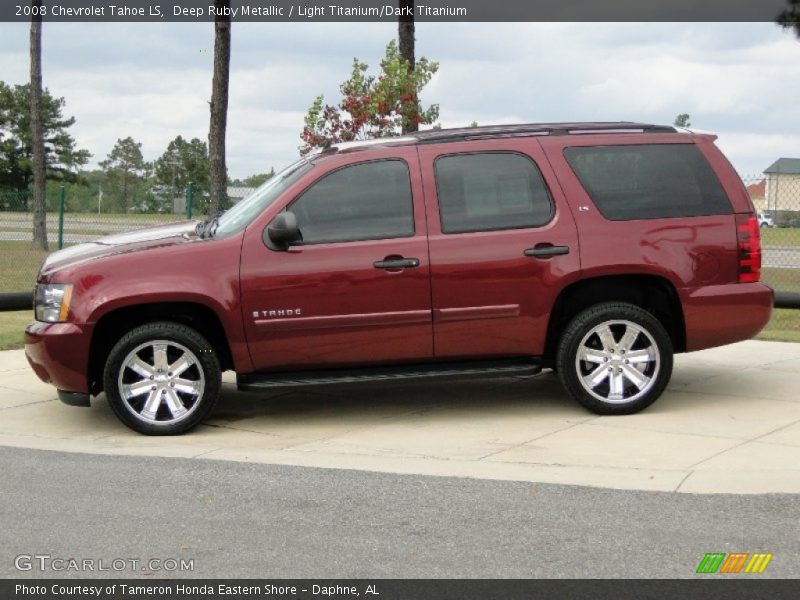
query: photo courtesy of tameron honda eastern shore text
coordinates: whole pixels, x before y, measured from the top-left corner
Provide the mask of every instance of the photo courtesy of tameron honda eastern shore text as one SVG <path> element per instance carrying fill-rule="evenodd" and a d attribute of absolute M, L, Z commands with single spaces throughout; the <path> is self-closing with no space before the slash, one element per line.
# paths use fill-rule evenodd
<path fill-rule="evenodd" d="M 663 392 L 671 376 L 674 355 L 749 339 L 770 319 L 774 292 L 760 281 L 760 223 L 741 180 L 708 134 L 673 127 L 621 122 L 533 124 L 428 131 L 401 137 L 335 145 L 291 165 L 221 216 L 111 236 L 53 253 L 40 268 L 35 293 L 35 321 L 26 328 L 26 356 L 39 378 L 56 386 L 60 399 L 69 404 L 89 406 L 91 396 L 103 393 L 122 422 L 145 434 L 175 434 L 190 430 L 210 414 L 220 393 L 222 371 L 235 370 L 239 389 L 248 391 L 375 380 L 388 387 L 405 378 L 526 375 L 554 368 L 569 395 L 596 414 L 630 414 L 651 405 Z"/>

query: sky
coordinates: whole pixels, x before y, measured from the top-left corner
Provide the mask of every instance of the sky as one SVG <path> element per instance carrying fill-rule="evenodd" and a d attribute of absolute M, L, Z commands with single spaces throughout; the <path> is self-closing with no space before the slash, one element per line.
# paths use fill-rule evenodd
<path fill-rule="evenodd" d="M 439 62 L 439 71 L 423 92 L 422 104 L 438 103 L 443 127 L 526 122 L 624 120 L 671 124 L 678 113 L 690 113 L 693 127 L 719 134 L 718 144 L 742 176 L 758 175 L 780 156 L 800 157 L 800 39 L 770 23 L 417 23 L 417 54 Z M 175 136 L 207 138 L 213 57 L 213 26 L 209 23 L 45 23 L 43 27 L 43 82 L 52 94 L 66 98 L 66 114 L 76 117 L 72 132 L 80 147 L 92 152 L 91 167 L 106 157 L 117 139 L 131 136 L 141 143 L 145 160 L 157 159 Z M 232 54 L 227 143 L 228 174 L 234 179 L 284 166 L 297 158 L 303 119 L 314 97 L 323 92 L 328 103 L 339 103 L 338 85 L 348 77 L 354 56 L 376 68 L 390 39 L 397 34 L 394 23 L 233 23 Z M 28 24 L 0 23 L 0 80 L 10 84 L 26 83 L 28 74 Z"/>

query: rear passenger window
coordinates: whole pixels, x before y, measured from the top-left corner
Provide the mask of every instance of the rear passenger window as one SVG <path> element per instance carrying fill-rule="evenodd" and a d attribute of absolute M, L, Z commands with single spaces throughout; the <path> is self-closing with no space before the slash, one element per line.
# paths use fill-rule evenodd
<path fill-rule="evenodd" d="M 455 233 L 536 227 L 545 224 L 552 218 L 553 206 L 540 171 L 531 159 L 516 153 L 475 153 L 469 154 L 444 156 L 437 159 L 435 163 L 436 182 L 442 228 L 443 233 Z"/>
<path fill-rule="evenodd" d="M 565 149 L 565 157 L 588 194 L 604 216 L 610 220 L 628 220 L 727 214 L 732 213 L 731 205 L 715 174 L 698 148 L 692 144 L 664 144 L 590 147 L 573 147 Z"/>

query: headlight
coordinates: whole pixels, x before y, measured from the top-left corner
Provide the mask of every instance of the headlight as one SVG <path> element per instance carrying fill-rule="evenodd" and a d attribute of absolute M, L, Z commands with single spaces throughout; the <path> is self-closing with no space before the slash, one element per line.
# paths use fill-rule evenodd
<path fill-rule="evenodd" d="M 35 301 L 35 317 L 37 321 L 52 322 L 65 322 L 69 311 L 73 288 L 72 284 L 40 284 L 36 286 Z"/>

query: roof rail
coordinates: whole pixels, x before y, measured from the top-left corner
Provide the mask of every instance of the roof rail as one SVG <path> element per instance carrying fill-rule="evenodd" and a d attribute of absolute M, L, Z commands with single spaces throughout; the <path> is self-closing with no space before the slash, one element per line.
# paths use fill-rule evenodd
<path fill-rule="evenodd" d="M 677 127 L 631 122 L 579 122 L 575 123 L 541 123 L 498 125 L 445 129 L 434 129 L 406 134 L 400 137 L 390 137 L 334 143 L 312 150 L 308 155 L 316 156 L 367 149 L 373 146 L 419 144 L 477 139 L 538 136 L 553 136 L 610 133 L 630 134 L 635 133 L 697 133 Z"/>
<path fill-rule="evenodd" d="M 418 143 L 426 143 L 496 137 L 505 137 L 573 135 L 597 133 L 677 133 L 677 128 L 668 126 L 631 122 L 589 122 L 585 123 L 548 123 L 503 125 L 419 131 L 408 135 L 417 139 Z"/>

